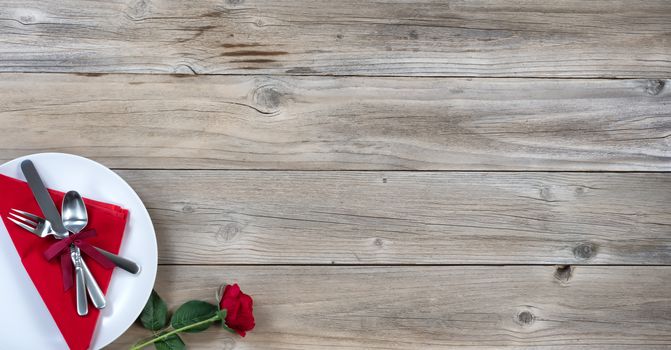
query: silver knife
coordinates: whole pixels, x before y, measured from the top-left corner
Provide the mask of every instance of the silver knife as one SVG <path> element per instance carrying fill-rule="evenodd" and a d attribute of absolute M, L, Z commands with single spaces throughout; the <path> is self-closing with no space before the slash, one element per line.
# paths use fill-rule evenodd
<path fill-rule="evenodd" d="M 57 237 L 61 239 L 67 237 L 69 233 L 62 223 L 61 217 L 40 176 L 31 160 L 24 160 L 21 164 L 21 168 L 30 188 L 37 202 L 45 217 L 50 223 Z M 78 247 L 74 247 L 74 251 L 79 258 L 81 267 L 83 274 L 79 273 L 75 273 L 76 283 L 79 286 L 85 285 L 87 290 L 92 298 L 95 307 L 100 309 L 105 307 L 106 303 L 102 291 L 94 279 L 85 261 L 81 259 Z M 80 295 L 76 296 L 80 301 Z M 81 277 L 85 279 L 80 281 Z"/>
<path fill-rule="evenodd" d="M 40 176 L 31 160 L 24 160 L 21 164 L 21 168 L 31 190 L 36 200 L 46 219 L 50 222 L 53 229 L 58 236 L 67 237 L 69 233 L 64 226 L 60 215 Z"/>

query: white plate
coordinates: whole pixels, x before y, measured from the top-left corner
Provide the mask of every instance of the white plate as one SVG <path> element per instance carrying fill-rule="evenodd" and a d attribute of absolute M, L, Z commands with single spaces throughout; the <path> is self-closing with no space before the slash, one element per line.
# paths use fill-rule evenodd
<path fill-rule="evenodd" d="M 58 153 L 43 153 L 18 158 L 0 166 L 0 174 L 26 181 L 20 169 L 20 162 L 28 158 L 33 161 L 47 187 L 61 191 L 76 190 L 85 197 L 118 205 L 131 211 L 119 254 L 135 261 L 142 267 L 137 276 L 115 268 L 107 294 L 108 306 L 102 310 L 90 348 L 99 349 L 109 344 L 126 331 L 137 318 L 150 294 L 155 281 L 157 266 L 157 247 L 154 229 L 148 213 L 139 197 L 127 183 L 113 171 L 94 161 L 74 155 Z M 0 221 L 0 305 L 3 315 L 0 319 L 0 341 L 3 349 L 27 350 L 38 349 L 68 349 L 65 342 L 22 264 L 5 227 Z"/>

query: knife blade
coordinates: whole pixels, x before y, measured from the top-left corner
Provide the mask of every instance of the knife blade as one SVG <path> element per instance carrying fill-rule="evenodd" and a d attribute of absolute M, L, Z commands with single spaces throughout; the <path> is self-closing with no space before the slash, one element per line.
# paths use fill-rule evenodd
<path fill-rule="evenodd" d="M 61 216 L 56 207 L 32 161 L 30 160 L 24 160 L 21 164 L 21 169 L 36 200 L 46 219 L 50 222 L 53 229 L 59 236 L 67 236 L 68 232 L 65 228 L 62 222 Z"/>

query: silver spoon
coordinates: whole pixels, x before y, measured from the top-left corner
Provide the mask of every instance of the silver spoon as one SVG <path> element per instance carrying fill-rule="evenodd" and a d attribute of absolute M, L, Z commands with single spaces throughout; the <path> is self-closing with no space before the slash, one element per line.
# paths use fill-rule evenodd
<path fill-rule="evenodd" d="M 62 208 L 62 220 L 63 224 L 67 230 L 73 233 L 78 233 L 87 225 L 88 219 L 87 211 L 82 198 L 76 191 L 68 191 L 63 199 Z M 85 285 L 93 304 L 96 308 L 101 309 L 106 306 L 106 301 L 104 295 L 85 262 L 81 257 L 79 247 L 73 246 L 72 251 L 79 259 L 84 275 Z"/>
<path fill-rule="evenodd" d="M 63 201 L 62 216 L 63 223 L 71 232 L 75 232 L 67 226 L 69 225 L 73 228 L 81 231 L 87 224 L 88 219 L 87 212 L 83 199 L 77 191 L 69 191 L 65 196 Z M 118 267 L 132 274 L 138 274 L 141 269 L 138 264 L 131 260 L 112 253 L 97 247 L 93 247 L 99 252 L 104 255 Z M 65 205 L 66 200 L 68 200 L 68 206 Z M 68 224 L 64 223 L 68 217 Z"/>

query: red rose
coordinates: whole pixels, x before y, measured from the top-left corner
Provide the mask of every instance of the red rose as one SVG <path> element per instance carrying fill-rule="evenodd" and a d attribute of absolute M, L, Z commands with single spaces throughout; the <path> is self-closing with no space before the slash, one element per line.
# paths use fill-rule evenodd
<path fill-rule="evenodd" d="M 240 335 L 244 337 L 247 331 L 251 330 L 255 327 L 255 323 L 253 313 L 253 299 L 248 295 L 243 293 L 237 284 L 226 285 L 223 294 L 219 303 L 219 307 L 221 310 L 226 309 L 227 311 L 225 322 L 227 326 L 235 331 Z"/>

